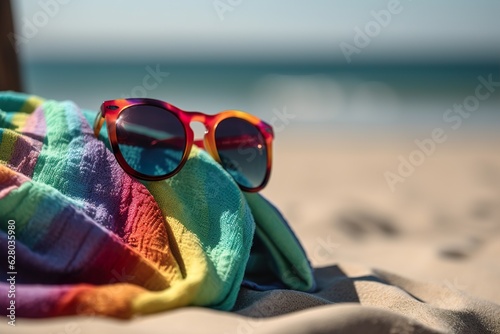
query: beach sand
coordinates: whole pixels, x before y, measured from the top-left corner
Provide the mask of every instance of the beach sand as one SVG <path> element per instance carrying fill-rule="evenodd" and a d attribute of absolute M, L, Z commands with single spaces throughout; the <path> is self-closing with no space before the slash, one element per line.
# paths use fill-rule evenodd
<path fill-rule="evenodd" d="M 392 136 L 385 134 L 337 134 L 333 131 L 308 132 L 306 137 L 293 130 L 276 140 L 275 169 L 271 182 L 264 194 L 278 206 L 289 220 L 315 266 L 323 266 L 335 263 L 351 262 L 384 269 L 410 277 L 454 286 L 475 296 L 500 303 L 500 183 L 500 136 L 481 132 L 449 133 L 447 142 L 436 144 L 435 150 L 402 182 L 395 183 L 392 191 L 384 175 L 387 171 L 397 174 L 400 162 L 398 156 L 407 158 L 419 148 L 413 141 L 426 139 L 425 133 L 420 133 Z"/>
<path fill-rule="evenodd" d="M 438 145 L 411 174 L 391 190 L 383 174 L 389 171 L 396 173 L 399 165 L 398 156 L 408 157 L 417 147 L 413 139 L 424 139 L 424 133 L 391 136 L 380 132 L 350 134 L 346 131 L 300 131 L 291 127 L 277 134 L 272 180 L 264 193 L 286 216 L 316 268 L 319 291 L 311 295 L 290 291 L 258 292 L 242 290 L 233 314 L 198 308 L 188 308 L 140 318 L 125 322 L 107 319 L 81 318 L 66 318 L 43 320 L 20 320 L 13 333 L 104 333 L 136 333 L 140 331 L 151 333 L 469 333 L 500 332 L 500 157 L 497 137 L 478 133 L 449 134 L 448 140 Z"/>

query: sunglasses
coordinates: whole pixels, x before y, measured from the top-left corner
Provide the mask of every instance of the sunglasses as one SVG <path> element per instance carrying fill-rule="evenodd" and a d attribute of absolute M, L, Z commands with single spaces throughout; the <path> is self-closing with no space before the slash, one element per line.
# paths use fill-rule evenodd
<path fill-rule="evenodd" d="M 104 122 L 106 120 L 110 144 L 116 159 L 125 172 L 138 179 L 156 181 L 167 179 L 180 171 L 187 160 L 193 144 L 205 149 L 233 178 L 243 191 L 255 192 L 264 188 L 270 177 L 272 158 L 272 141 L 274 136 L 272 127 L 255 116 L 236 110 L 229 110 L 213 115 L 207 115 L 200 112 L 188 112 L 162 101 L 146 98 L 130 98 L 105 101 L 102 105 L 94 123 L 94 133 L 97 138 Z M 190 122 L 202 122 L 206 129 L 203 140 L 194 141 L 194 134 Z"/>

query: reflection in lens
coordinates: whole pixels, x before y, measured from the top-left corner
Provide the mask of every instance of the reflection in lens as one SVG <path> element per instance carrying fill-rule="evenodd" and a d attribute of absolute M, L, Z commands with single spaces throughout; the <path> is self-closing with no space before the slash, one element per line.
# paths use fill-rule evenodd
<path fill-rule="evenodd" d="M 232 176 L 239 185 L 248 188 L 255 188 L 261 185 L 265 179 L 267 168 L 267 149 L 265 141 L 262 135 L 256 127 L 250 123 L 242 119 L 236 118 L 227 118 L 219 123 L 216 129 L 215 135 L 217 150 L 221 159 L 222 165 Z"/>
<path fill-rule="evenodd" d="M 179 165 L 182 159 L 186 144 L 186 136 L 183 125 L 175 115 L 165 109 L 154 106 L 138 105 L 129 107 L 121 112 L 116 122 L 116 131 L 119 150 L 127 163 L 131 168 L 140 173 L 150 176 L 164 176 L 175 170 Z"/>

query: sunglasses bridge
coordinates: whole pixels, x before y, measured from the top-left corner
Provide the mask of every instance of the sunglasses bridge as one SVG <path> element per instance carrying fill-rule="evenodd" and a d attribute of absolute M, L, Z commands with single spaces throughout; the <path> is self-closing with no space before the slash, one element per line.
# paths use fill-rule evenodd
<path fill-rule="evenodd" d="M 196 124 L 202 124 L 204 129 L 203 138 L 197 139 L 193 139 L 193 144 L 203 149 L 206 149 L 204 141 L 205 141 L 205 136 L 209 133 L 210 129 L 207 125 L 207 121 L 208 115 L 205 114 L 201 112 L 193 111 L 184 112 L 189 115 L 190 119 L 187 125 L 188 126 L 190 127 L 194 134 L 195 130 L 191 126 L 191 124 L 195 123 Z"/>

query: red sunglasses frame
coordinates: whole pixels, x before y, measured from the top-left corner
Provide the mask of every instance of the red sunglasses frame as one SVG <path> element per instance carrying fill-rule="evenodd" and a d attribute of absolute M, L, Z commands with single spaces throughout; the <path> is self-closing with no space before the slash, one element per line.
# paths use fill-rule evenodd
<path fill-rule="evenodd" d="M 237 110 L 226 110 L 214 115 L 209 115 L 199 112 L 181 110 L 173 105 L 163 101 L 149 98 L 130 98 L 126 99 L 121 99 L 111 100 L 103 102 L 94 122 L 94 133 L 97 138 L 105 120 L 107 124 L 108 135 L 111 147 L 116 159 L 125 172 L 139 179 L 151 181 L 159 181 L 172 177 L 180 171 L 188 159 L 193 143 L 206 150 L 216 161 L 222 165 L 222 162 L 218 152 L 215 137 L 215 131 L 219 123 L 224 120 L 231 117 L 245 120 L 257 128 L 263 137 L 266 145 L 267 159 L 266 174 L 261 184 L 256 187 L 250 188 L 238 184 L 243 191 L 252 192 L 256 192 L 264 188 L 269 180 L 271 172 L 272 162 L 272 143 L 274 136 L 272 126 L 258 118 L 245 112 Z M 186 137 L 186 144 L 181 161 L 176 169 L 166 175 L 154 176 L 144 174 L 137 171 L 130 167 L 124 158 L 119 148 L 116 130 L 116 122 L 122 112 L 130 107 L 140 105 L 157 106 L 171 113 L 177 117 L 183 126 Z M 190 124 L 192 122 L 199 122 L 204 124 L 206 132 L 202 141 L 194 141 L 194 134 Z"/>

